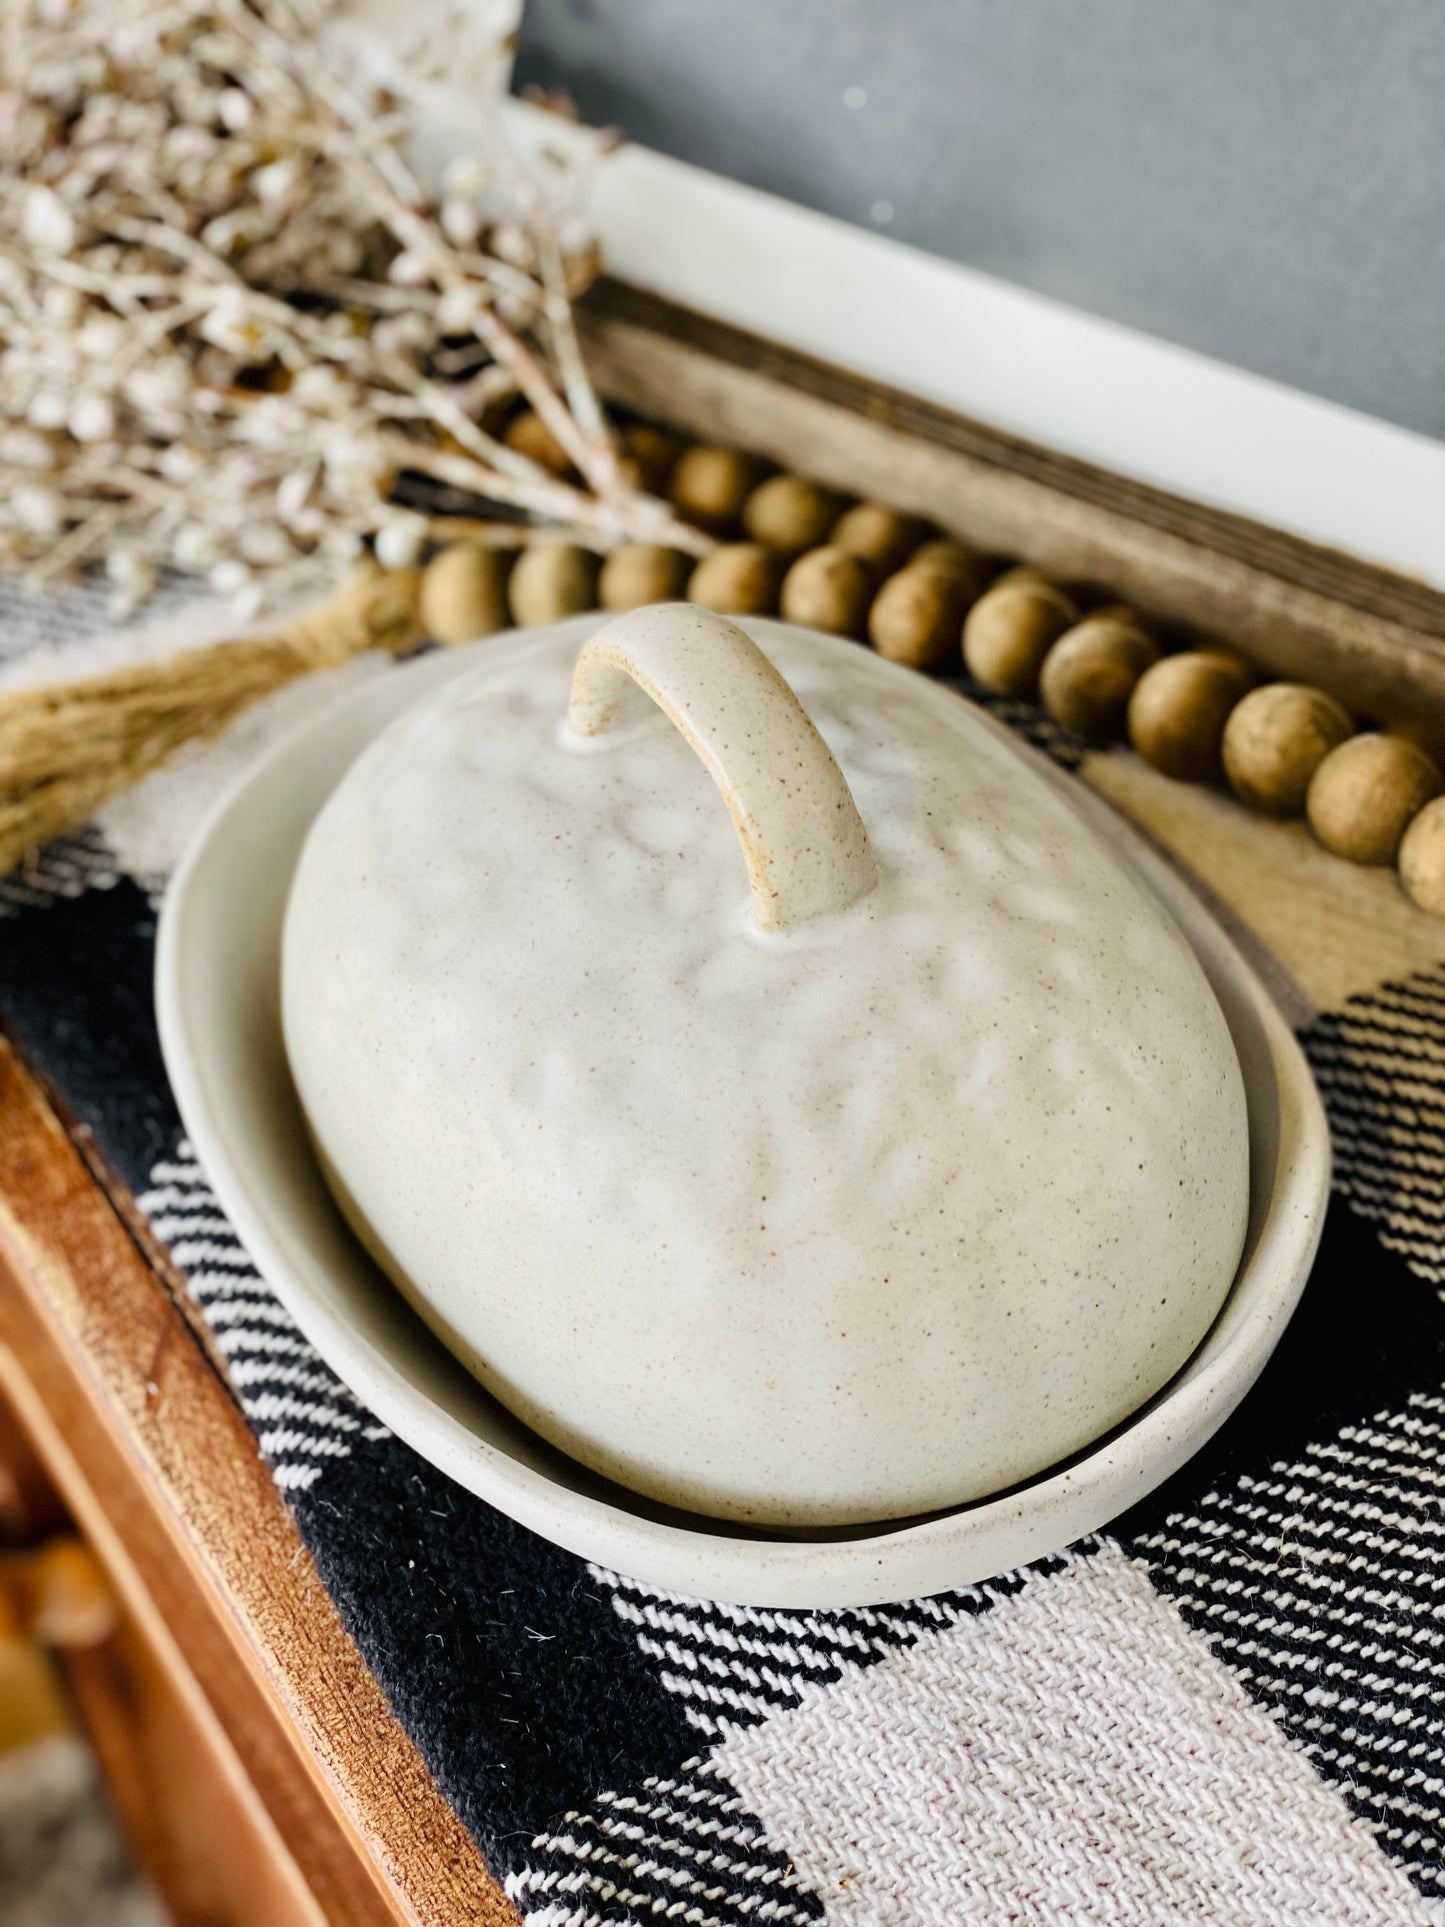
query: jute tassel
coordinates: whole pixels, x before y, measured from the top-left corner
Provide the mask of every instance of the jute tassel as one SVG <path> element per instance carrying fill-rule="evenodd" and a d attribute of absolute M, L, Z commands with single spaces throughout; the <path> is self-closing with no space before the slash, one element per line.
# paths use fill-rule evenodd
<path fill-rule="evenodd" d="M 292 619 L 269 635 L 198 649 L 69 684 L 0 692 L 0 876 L 30 857 L 47 842 L 79 826 L 100 806 L 154 770 L 186 743 L 213 737 L 250 704 L 304 673 L 341 665 L 367 649 L 403 653 L 422 639 L 417 614 L 419 571 L 387 570 L 368 560 L 334 597 Z"/>

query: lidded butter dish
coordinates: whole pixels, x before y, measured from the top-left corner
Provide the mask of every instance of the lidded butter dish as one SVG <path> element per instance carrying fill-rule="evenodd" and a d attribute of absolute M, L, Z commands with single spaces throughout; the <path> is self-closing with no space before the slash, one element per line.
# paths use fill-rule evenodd
<path fill-rule="evenodd" d="M 434 1330 L 496 1398 L 551 1444 L 623 1486 L 694 1513 L 776 1529 L 828 1528 L 910 1517 L 1004 1491 L 1081 1451 L 1150 1401 L 1196 1351 L 1229 1293 L 1243 1249 L 1250 1188 L 1245 1092 L 1230 1030 L 1190 944 L 1136 874 L 990 726 L 953 695 L 846 642 L 769 623 L 744 631 L 694 606 L 661 606 L 626 615 L 582 644 L 562 630 L 443 683 L 383 733 L 348 771 L 313 823 L 291 885 L 282 944 L 282 1013 L 288 1059 L 327 1182 L 356 1234 Z"/>

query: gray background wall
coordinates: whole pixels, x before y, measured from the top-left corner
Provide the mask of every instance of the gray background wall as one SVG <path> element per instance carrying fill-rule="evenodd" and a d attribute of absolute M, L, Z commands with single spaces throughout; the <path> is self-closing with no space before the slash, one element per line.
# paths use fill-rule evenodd
<path fill-rule="evenodd" d="M 1445 439 L 1445 0 L 526 0 L 516 82 L 566 87 L 589 122 L 614 123 L 643 144 L 1371 414 Z"/>

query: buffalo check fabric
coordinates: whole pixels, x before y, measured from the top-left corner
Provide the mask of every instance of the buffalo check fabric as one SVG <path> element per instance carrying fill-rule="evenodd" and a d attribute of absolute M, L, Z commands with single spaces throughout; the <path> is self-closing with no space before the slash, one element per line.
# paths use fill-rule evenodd
<path fill-rule="evenodd" d="M 825 1922 L 850 1927 L 1041 1923 L 1400 1926 L 1445 1920 L 1445 932 L 1403 904 L 1390 880 L 1323 860 L 1291 826 L 1260 825 L 1225 800 L 1155 780 L 1128 755 L 1089 753 L 1016 704 L 1005 718 L 1169 845 L 1255 951 L 1301 1034 L 1331 1115 L 1338 1168 L 1321 1254 L 1301 1307 L 1258 1387 L 1203 1455 L 1110 1530 L 1034 1566 L 958 1593 L 842 1612 L 763 1611 L 663 1593 L 552 1548 L 446 1480 L 374 1420 L 313 1352 L 254 1270 L 182 1133 L 159 1057 L 150 992 L 156 908 L 197 811 L 264 742 L 384 663 L 367 660 L 271 699 L 215 747 L 189 755 L 0 887 L 0 1011 L 15 1038 L 131 1189 L 207 1318 L 234 1392 L 347 1625 L 431 1769 L 530 1927 Z M 160 642 L 117 643 L 83 599 L 63 615 L 0 601 L 0 679 L 72 672 Z"/>

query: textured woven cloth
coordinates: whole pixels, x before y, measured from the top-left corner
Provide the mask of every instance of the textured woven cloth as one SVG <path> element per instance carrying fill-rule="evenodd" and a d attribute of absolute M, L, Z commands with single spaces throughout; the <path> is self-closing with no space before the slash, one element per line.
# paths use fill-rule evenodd
<path fill-rule="evenodd" d="M 386 1431 L 335 1380 L 255 1274 L 182 1136 L 159 1056 L 150 997 L 156 901 L 200 806 L 264 740 L 380 664 L 366 661 L 273 699 L 216 747 L 163 774 L 0 891 L 0 1012 L 133 1190 L 211 1324 L 239 1399 L 346 1623 L 434 1774 L 528 1922 L 563 1927 L 669 1920 L 718 1927 L 746 1923 L 1228 1923 L 1233 1927 L 1334 1922 L 1386 1927 L 1445 1920 L 1445 1036 L 1445 931 L 1408 907 L 1388 876 L 1353 871 L 1316 851 L 1300 828 L 1257 822 L 1224 799 L 1157 780 L 1128 754 L 1088 755 L 1020 708 L 1007 716 L 1169 846 L 1249 943 L 1300 1033 L 1326 1097 L 1336 1139 L 1336 1191 L 1316 1272 L 1278 1353 L 1238 1414 L 1197 1461 L 1106 1533 L 981 1588 L 869 1610 L 763 1612 L 663 1594 L 550 1547 L 447 1481 Z M 86 639 L 97 618 L 77 604 L 50 638 L 61 667 L 78 670 L 115 642 Z M 12 674 L 35 675 L 33 611 L 0 605 Z"/>

